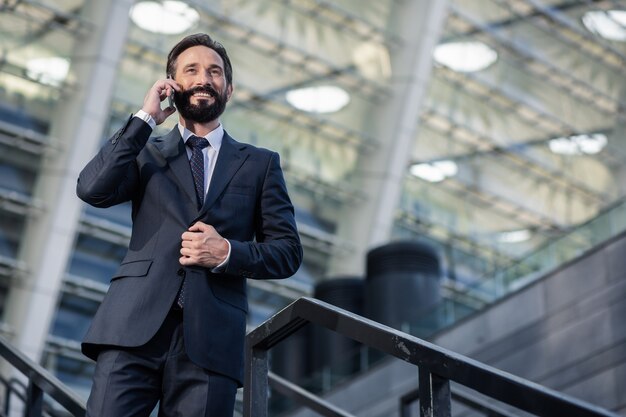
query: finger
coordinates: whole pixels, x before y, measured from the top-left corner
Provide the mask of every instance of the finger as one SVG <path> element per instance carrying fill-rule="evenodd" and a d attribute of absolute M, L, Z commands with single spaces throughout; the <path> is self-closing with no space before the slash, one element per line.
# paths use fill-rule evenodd
<path fill-rule="evenodd" d="M 169 78 L 164 80 L 167 86 L 171 88 L 175 91 L 179 92 L 181 91 L 181 87 L 179 85 L 175 80 Z"/>
<path fill-rule="evenodd" d="M 200 221 L 198 221 L 188 229 L 191 232 L 207 232 L 211 230 L 212 226 L 206 224 Z"/>
<path fill-rule="evenodd" d="M 183 241 L 191 241 L 195 240 L 199 238 L 199 234 L 197 232 L 193 232 L 187 231 L 183 233 L 181 237 Z"/>
<path fill-rule="evenodd" d="M 189 250 L 194 250 L 201 249 L 202 245 L 202 242 L 198 240 L 186 240 L 181 243 L 181 248 L 185 248 Z"/>
<path fill-rule="evenodd" d="M 195 256 L 195 250 L 194 250 L 191 248 L 181 248 L 180 253 L 182 256 L 189 257 Z"/>

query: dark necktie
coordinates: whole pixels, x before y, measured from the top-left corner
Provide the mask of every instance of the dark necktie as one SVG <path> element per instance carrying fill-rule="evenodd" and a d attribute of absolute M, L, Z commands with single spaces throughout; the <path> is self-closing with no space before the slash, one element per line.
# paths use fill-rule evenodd
<path fill-rule="evenodd" d="M 190 160 L 190 164 L 196 193 L 198 209 L 202 207 L 205 195 L 204 178 L 204 170 L 205 166 L 204 161 L 204 157 L 202 149 L 210 145 L 208 141 L 204 138 L 195 136 L 190 136 L 186 142 L 186 145 L 192 149 L 192 154 Z"/>
<path fill-rule="evenodd" d="M 207 139 L 195 136 L 190 136 L 186 142 L 186 145 L 190 147 L 192 151 L 192 154 L 190 160 L 190 165 L 192 173 L 197 200 L 197 205 L 199 211 L 203 204 L 205 195 L 204 182 L 204 157 L 202 149 L 210 145 Z M 177 299 L 177 305 L 182 309 L 184 305 L 185 282 L 184 277 Z"/>

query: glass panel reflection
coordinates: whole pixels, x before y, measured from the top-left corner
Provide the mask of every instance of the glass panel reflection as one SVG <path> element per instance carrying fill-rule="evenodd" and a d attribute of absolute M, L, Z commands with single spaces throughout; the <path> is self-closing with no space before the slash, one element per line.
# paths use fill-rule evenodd
<path fill-rule="evenodd" d="M 24 196 L 31 196 L 34 188 L 37 176 L 36 172 L 39 168 L 40 159 L 39 156 L 27 153 L 21 150 L 0 143 L 0 192 L 15 192 Z"/>
<path fill-rule="evenodd" d="M 85 212 L 86 215 L 109 221 L 113 223 L 128 227 L 132 227 L 131 216 L 131 203 L 129 202 L 104 209 L 98 208 L 88 205 L 86 205 Z"/>
<path fill-rule="evenodd" d="M 82 234 L 80 234 L 68 269 L 70 274 L 108 284 L 112 275 L 115 272 L 126 252 L 126 248 L 115 244 Z"/>
<path fill-rule="evenodd" d="M 16 259 L 20 239 L 23 233 L 24 225 L 24 217 L 16 214 L 0 210 L 0 257 L 5 257 L 13 259 Z"/>
<path fill-rule="evenodd" d="M 91 320 L 97 309 L 99 303 L 71 294 L 66 293 L 62 295 L 60 304 L 53 324 L 51 334 L 73 340 L 81 340 L 85 334 L 90 324 Z"/>
<path fill-rule="evenodd" d="M 49 370 L 66 385 L 86 400 L 89 394 L 91 387 L 91 380 L 95 367 L 95 363 L 90 361 L 68 357 L 52 351 L 48 348 L 43 361 L 45 367 Z"/>

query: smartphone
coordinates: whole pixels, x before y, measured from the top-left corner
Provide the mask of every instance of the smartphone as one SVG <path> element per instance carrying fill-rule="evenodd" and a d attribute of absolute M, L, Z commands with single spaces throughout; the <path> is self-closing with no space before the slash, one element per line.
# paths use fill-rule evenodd
<path fill-rule="evenodd" d="M 174 96 L 175 92 L 173 89 L 172 91 L 168 97 L 169 108 L 170 107 L 175 109 Z M 168 79 L 172 79 L 173 78 L 169 75 L 168 74 Z"/>

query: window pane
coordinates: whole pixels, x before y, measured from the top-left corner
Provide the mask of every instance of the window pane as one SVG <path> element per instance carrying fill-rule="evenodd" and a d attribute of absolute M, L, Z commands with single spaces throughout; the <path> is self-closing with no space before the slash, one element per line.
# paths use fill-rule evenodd
<path fill-rule="evenodd" d="M 99 303 L 91 300 L 85 299 L 75 295 L 64 293 L 62 297 L 52 328 L 52 335 L 74 340 L 81 340 L 86 333 L 92 318 L 96 311 Z"/>
<path fill-rule="evenodd" d="M 131 206 L 130 201 L 126 203 L 120 204 L 115 206 L 103 209 L 87 205 L 85 211 L 85 215 L 92 216 L 124 226 L 131 227 Z"/>
<path fill-rule="evenodd" d="M 13 213 L 2 211 L 0 209 L 0 257 L 7 257 L 12 259 L 16 259 L 20 238 L 22 235 L 24 227 L 24 217 Z"/>
<path fill-rule="evenodd" d="M 111 277 L 118 267 L 126 252 L 126 248 L 118 245 L 89 236 L 80 234 L 69 267 L 69 273 L 74 275 L 108 284 Z"/>

